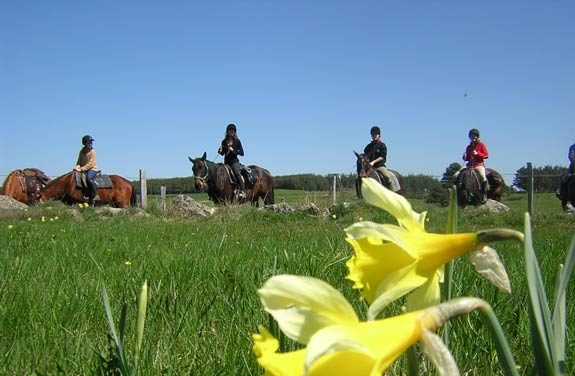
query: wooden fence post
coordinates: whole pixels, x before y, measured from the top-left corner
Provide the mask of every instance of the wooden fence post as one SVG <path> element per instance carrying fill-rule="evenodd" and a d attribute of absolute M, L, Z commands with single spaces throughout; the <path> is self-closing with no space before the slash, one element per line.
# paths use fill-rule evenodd
<path fill-rule="evenodd" d="M 166 211 L 166 186 L 161 186 L 160 189 L 160 207 L 162 211 Z"/>
<path fill-rule="evenodd" d="M 333 204 L 335 207 L 336 203 L 336 175 L 334 175 L 333 182 Z"/>
<path fill-rule="evenodd" d="M 141 169 L 139 170 L 140 184 L 140 204 L 141 208 L 145 209 L 147 206 L 147 188 L 146 175 L 145 170 Z"/>
<path fill-rule="evenodd" d="M 533 170 L 531 162 L 527 162 L 528 184 L 528 207 L 527 209 L 530 216 L 534 215 L 533 214 L 533 207 L 534 189 L 534 185 Z"/>

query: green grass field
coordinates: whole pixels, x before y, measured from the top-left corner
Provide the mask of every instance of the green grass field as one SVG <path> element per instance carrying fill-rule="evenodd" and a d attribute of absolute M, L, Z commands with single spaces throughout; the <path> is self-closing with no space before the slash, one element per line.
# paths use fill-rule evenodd
<path fill-rule="evenodd" d="M 346 278 L 345 262 L 353 251 L 345 241 L 343 229 L 361 219 L 392 223 L 392 217 L 355 199 L 351 191 L 339 196 L 334 216 L 313 216 L 300 210 L 290 215 L 261 211 L 246 205 L 220 208 L 212 218 L 180 218 L 158 211 L 156 198 L 150 198 L 149 218 L 132 216 L 131 211 L 115 216 L 103 216 L 92 209 L 71 209 L 58 203 L 50 203 L 23 212 L 0 212 L 0 375 L 36 374 L 41 375 L 66 374 L 87 375 L 97 373 L 97 353 L 107 354 L 108 333 L 101 293 L 103 285 L 107 288 L 117 326 L 122 304 L 127 303 L 126 346 L 131 352 L 135 345 L 136 297 L 144 280 L 149 282 L 148 313 L 140 362 L 140 375 L 262 375 L 251 349 L 251 336 L 259 324 L 267 325 L 269 321 L 255 292 L 273 272 L 313 276 L 324 280 L 341 290 L 363 318 L 367 307 Z M 495 244 L 510 276 L 513 291 L 511 295 L 502 295 L 474 271 L 465 256 L 455 262 L 455 296 L 475 296 L 483 298 L 493 306 L 511 345 L 521 374 L 530 374 L 533 368 L 527 311 L 527 294 L 522 249 L 518 244 L 508 242 Z M 575 229 L 575 217 L 563 214 L 557 199 L 550 194 L 536 195 L 532 221 L 535 248 L 550 295 L 558 265 L 562 263 Z M 463 375 L 501 375 L 494 347 L 477 313 L 453 320 L 450 347 Z M 471 208 L 459 212 L 459 232 L 472 231 L 485 228 L 506 227 L 522 231 L 527 196 L 517 194 L 504 196 L 503 202 L 512 208 L 508 213 L 494 214 Z M 333 202 L 326 192 L 313 193 L 276 191 L 276 202 L 283 200 L 296 208 L 311 202 L 327 209 Z M 574 374 L 575 289 L 572 282 L 568 290 L 567 374 Z M 427 204 L 418 200 L 410 200 L 416 211 L 428 211 L 427 231 L 445 232 L 447 208 Z M 390 374 L 405 374 L 405 362 L 403 358 L 390 370 Z M 387 314 L 399 313 L 401 303 L 389 307 Z M 194 195 L 194 199 L 205 200 L 204 195 Z"/>

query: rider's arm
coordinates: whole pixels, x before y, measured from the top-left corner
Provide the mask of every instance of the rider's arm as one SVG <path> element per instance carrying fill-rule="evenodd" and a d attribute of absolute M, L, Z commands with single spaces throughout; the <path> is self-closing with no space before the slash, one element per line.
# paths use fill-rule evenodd
<path fill-rule="evenodd" d="M 242 156 L 244 156 L 244 153 L 243 148 L 241 142 L 238 137 L 238 139 L 236 139 L 236 142 L 234 146 L 234 151 L 237 155 Z"/>
<path fill-rule="evenodd" d="M 489 156 L 486 146 L 482 143 L 478 143 L 476 146 L 476 148 L 477 156 L 478 156 L 483 159 L 487 159 Z"/>

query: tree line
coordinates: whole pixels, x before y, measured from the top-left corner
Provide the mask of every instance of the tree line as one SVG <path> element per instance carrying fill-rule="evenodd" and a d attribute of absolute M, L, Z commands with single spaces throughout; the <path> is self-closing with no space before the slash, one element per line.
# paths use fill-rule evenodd
<path fill-rule="evenodd" d="M 274 188 L 279 189 L 314 191 L 327 191 L 333 189 L 334 176 L 337 189 L 355 189 L 356 174 L 329 174 L 325 175 L 311 174 L 294 174 L 296 175 L 274 176 Z M 444 197 L 448 188 L 454 184 L 453 175 L 463 167 L 455 162 L 450 164 L 440 178 L 424 174 L 411 174 L 404 177 L 406 196 L 422 198 L 437 195 Z M 567 167 L 561 166 L 545 166 L 541 167 L 533 167 L 534 187 L 534 192 L 555 192 L 559 186 L 560 176 L 567 171 Z M 168 194 L 187 194 L 196 192 L 193 177 L 185 177 L 150 179 L 146 180 L 149 194 L 160 194 L 160 186 L 165 186 Z M 512 184 L 518 190 L 528 190 L 528 178 L 527 167 L 522 167 L 516 171 Z M 138 181 L 133 181 L 134 185 L 138 193 L 140 188 Z"/>

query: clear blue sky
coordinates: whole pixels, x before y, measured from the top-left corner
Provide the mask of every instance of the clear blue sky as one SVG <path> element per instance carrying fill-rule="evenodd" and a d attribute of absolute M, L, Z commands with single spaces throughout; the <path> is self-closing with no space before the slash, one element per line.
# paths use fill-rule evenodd
<path fill-rule="evenodd" d="M 192 175 L 187 156 L 198 157 L 206 150 L 209 159 L 219 161 L 215 153 L 228 122 L 235 122 L 246 153 L 242 163 L 263 165 L 275 175 L 303 173 L 353 173 L 355 165 L 353 150 L 361 151 L 370 140 L 369 128 L 377 124 L 388 147 L 388 166 L 406 174 L 441 175 L 451 162 L 461 162 L 469 128 L 479 128 L 491 155 L 487 165 L 509 175 L 530 161 L 536 166 L 567 165 L 567 149 L 575 140 L 575 3 L 571 1 L 221 1 L 4 1 L 0 2 L 0 178 L 17 168 L 36 167 L 54 177 L 73 169 L 83 134 L 92 134 L 101 170 L 135 179 L 139 169 L 145 169 L 149 178 Z"/>

